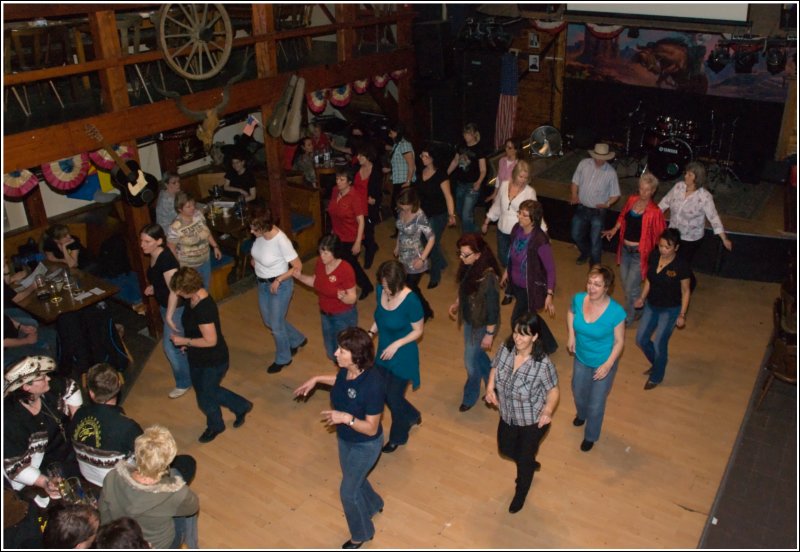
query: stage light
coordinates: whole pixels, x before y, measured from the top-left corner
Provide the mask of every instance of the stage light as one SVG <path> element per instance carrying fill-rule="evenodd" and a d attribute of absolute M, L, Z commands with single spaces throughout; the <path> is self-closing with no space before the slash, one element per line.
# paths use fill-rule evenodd
<path fill-rule="evenodd" d="M 747 73 L 752 73 L 752 67 L 756 64 L 758 57 L 758 52 L 740 50 L 734 53 L 734 66 L 735 72 L 740 74 Z"/>
<path fill-rule="evenodd" d="M 730 61 L 730 55 L 727 47 L 717 46 L 709 55 L 707 62 L 707 66 L 715 73 L 721 72 Z"/>
<path fill-rule="evenodd" d="M 766 54 L 766 62 L 769 73 L 774 75 L 783 72 L 785 69 L 787 58 L 785 50 L 775 47 L 770 47 Z"/>

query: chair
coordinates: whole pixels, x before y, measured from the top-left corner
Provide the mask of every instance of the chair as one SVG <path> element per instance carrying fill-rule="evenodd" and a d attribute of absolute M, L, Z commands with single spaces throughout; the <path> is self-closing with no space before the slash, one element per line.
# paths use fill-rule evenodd
<path fill-rule="evenodd" d="M 781 298 L 776 298 L 773 309 L 773 335 L 771 344 L 772 350 L 769 358 L 764 367 L 767 371 L 767 376 L 756 404 L 756 409 L 758 409 L 775 379 L 794 385 L 797 383 L 797 355 L 796 334 L 783 332 L 782 325 L 783 302 Z"/>

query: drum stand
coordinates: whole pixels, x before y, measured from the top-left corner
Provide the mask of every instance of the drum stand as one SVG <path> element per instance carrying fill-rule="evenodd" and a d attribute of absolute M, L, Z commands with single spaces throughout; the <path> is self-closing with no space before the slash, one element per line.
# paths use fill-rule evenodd
<path fill-rule="evenodd" d="M 736 125 L 738 121 L 738 116 L 732 123 L 727 152 L 727 156 L 724 161 L 717 159 L 716 162 L 709 166 L 708 173 L 709 189 L 713 193 L 720 184 L 730 188 L 734 185 L 740 185 L 742 181 L 732 168 L 733 164 L 731 160 L 732 146 L 735 137 Z M 721 136 L 720 143 L 723 141 Z"/>
<path fill-rule="evenodd" d="M 640 100 L 637 106 L 632 112 L 627 114 L 627 122 L 625 136 L 625 143 L 624 150 L 614 163 L 619 173 L 629 176 L 639 177 L 644 172 L 646 165 L 646 157 L 643 165 L 640 153 L 643 147 L 644 133 L 640 138 L 639 142 L 634 149 L 631 143 L 634 121 L 640 114 L 642 102 Z M 635 164 L 635 168 L 632 174 L 631 171 Z"/>

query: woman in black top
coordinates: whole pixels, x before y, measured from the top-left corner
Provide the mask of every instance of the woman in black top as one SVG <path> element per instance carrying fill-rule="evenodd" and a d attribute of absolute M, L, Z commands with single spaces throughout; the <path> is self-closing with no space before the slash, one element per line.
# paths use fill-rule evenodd
<path fill-rule="evenodd" d="M 246 167 L 246 157 L 244 153 L 237 152 L 232 155 L 230 161 L 231 169 L 226 172 L 223 188 L 226 193 L 234 195 L 235 198 L 243 197 L 245 201 L 249 202 L 256 199 L 256 185 L 255 176 Z"/>
<path fill-rule="evenodd" d="M 63 224 L 56 224 L 48 228 L 45 232 L 43 245 L 42 247 L 45 254 L 45 258 L 49 261 L 62 264 L 70 268 L 77 268 L 91 272 L 94 272 L 96 265 L 90 257 L 88 251 L 78 238 L 73 237 L 70 233 L 69 228 Z"/>
<path fill-rule="evenodd" d="M 486 147 L 481 142 L 481 137 L 476 125 L 469 123 L 464 126 L 463 133 L 463 141 L 458 147 L 456 153 L 449 166 L 447 171 L 453 181 L 455 189 L 456 211 L 462 220 L 462 233 L 468 233 L 478 232 L 478 228 L 474 222 L 474 209 L 479 199 L 481 187 L 486 176 L 488 168 Z"/>
<path fill-rule="evenodd" d="M 645 391 L 652 389 L 663 381 L 668 357 L 668 342 L 675 327 L 684 328 L 691 293 L 690 289 L 691 271 L 687 261 L 676 254 L 680 245 L 680 231 L 669 227 L 662 234 L 658 243 L 658 248 L 652 252 L 649 259 L 647 276 L 642 286 L 641 296 L 634 303 L 635 308 L 644 308 L 635 340 L 651 364 L 651 368 L 645 371 L 649 378 L 644 387 Z"/>
<path fill-rule="evenodd" d="M 338 347 L 335 354 L 339 370 L 335 375 L 323 375 L 312 377 L 294 391 L 295 397 L 306 397 L 319 383 L 331 386 L 331 403 L 334 409 L 322 411 L 322 416 L 328 426 L 336 426 L 339 450 L 339 458 L 343 476 L 340 488 L 340 496 L 351 537 L 342 547 L 346 549 L 360 548 L 363 543 L 373 539 L 375 532 L 372 517 L 383 509 L 384 501 L 374 490 L 367 479 L 381 452 L 382 438 L 381 420 L 384 402 L 384 382 L 379 371 L 373 369 L 374 349 L 372 339 L 368 333 L 361 328 L 351 327 L 343 330 L 337 336 Z"/>
<path fill-rule="evenodd" d="M 438 169 L 437 161 L 433 155 L 433 148 L 427 145 L 420 153 L 422 168 L 413 186 L 420 200 L 422 210 L 426 215 L 434 233 L 435 239 L 430 255 L 431 262 L 428 289 L 432 289 L 439 285 L 442 271 L 447 267 L 447 262 L 442 252 L 441 239 L 446 226 L 454 226 L 456 221 L 455 207 L 451 191 L 450 181 L 446 172 Z"/>
<path fill-rule="evenodd" d="M 195 389 L 198 406 L 207 417 L 207 428 L 199 438 L 200 443 L 210 442 L 225 429 L 220 406 L 225 406 L 236 415 L 233 427 L 237 428 L 244 424 L 246 415 L 251 411 L 253 404 L 243 397 L 221 386 L 221 382 L 229 366 L 229 352 L 221 331 L 219 314 L 217 306 L 213 299 L 202 286 L 202 278 L 196 270 L 190 267 L 180 267 L 171 279 L 170 288 L 181 298 L 185 299 L 186 303 L 182 317 L 184 336 L 173 333 L 171 339 L 174 345 L 183 349 L 187 353 L 190 370 L 191 382 Z"/>
<path fill-rule="evenodd" d="M 166 237 L 163 228 L 157 224 L 148 224 L 140 231 L 140 246 L 144 254 L 150 256 L 150 263 L 147 269 L 147 279 L 149 284 L 143 293 L 148 296 L 154 296 L 159 306 L 163 323 L 163 349 L 172 369 L 176 386 L 168 395 L 172 399 L 182 396 L 191 386 L 191 381 L 187 356 L 171 342 L 172 334 L 183 335 L 181 319 L 184 307 L 176 294 L 169 289 L 169 282 L 179 268 L 179 264 L 173 253 L 166 245 Z"/>
<path fill-rule="evenodd" d="M 366 196 L 367 206 L 367 216 L 365 220 L 365 225 L 363 242 L 365 254 L 364 269 L 371 269 L 378 246 L 375 240 L 375 226 L 381 222 L 380 210 L 382 197 L 383 177 L 380 167 L 376 166 L 377 154 L 371 143 L 361 143 L 356 150 L 356 159 L 360 167 L 354 176 L 354 188 L 361 196 Z"/>

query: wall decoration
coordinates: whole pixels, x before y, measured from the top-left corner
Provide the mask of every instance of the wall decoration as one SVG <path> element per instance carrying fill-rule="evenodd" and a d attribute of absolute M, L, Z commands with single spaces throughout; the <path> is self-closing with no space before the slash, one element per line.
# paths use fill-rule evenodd
<path fill-rule="evenodd" d="M 85 179 L 89 171 L 91 165 L 88 153 L 83 153 L 74 156 L 41 165 L 42 172 L 47 183 L 53 188 L 60 191 L 69 191 L 74 189 L 81 185 Z"/>
<path fill-rule="evenodd" d="M 25 169 L 20 171 L 15 171 L 4 174 L 4 195 L 11 198 L 19 198 L 24 196 L 39 184 L 39 179 L 29 170 Z"/>
<path fill-rule="evenodd" d="M 112 169 L 116 166 L 116 162 L 104 148 L 89 152 L 89 157 L 93 164 L 99 168 L 108 171 Z M 132 159 L 130 148 L 124 145 L 112 145 L 113 148 L 117 155 L 123 159 Z"/>
<path fill-rule="evenodd" d="M 540 56 L 537 54 L 529 54 L 528 67 L 530 72 L 540 72 Z"/>
<path fill-rule="evenodd" d="M 528 38 L 528 45 L 529 49 L 540 49 L 539 37 L 537 32 L 531 31 Z"/>
<path fill-rule="evenodd" d="M 755 53 L 751 72 L 738 72 L 733 53 L 729 61 L 709 68 L 707 61 L 712 53 L 732 42 L 724 39 L 721 35 L 649 29 L 640 29 L 638 35 L 633 38 L 619 28 L 589 27 L 585 24 L 569 24 L 567 38 L 566 77 L 674 90 L 676 91 L 773 102 L 785 102 L 788 89 L 785 75 L 794 73 L 796 47 L 786 48 L 787 62 L 783 72 L 768 71 L 767 57 L 759 52 Z"/>

